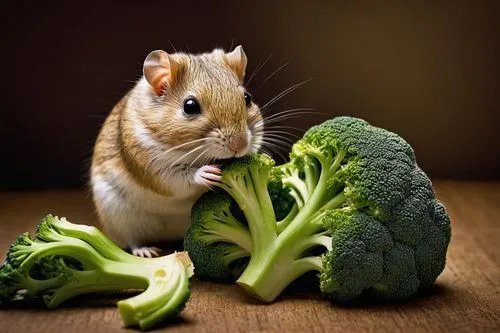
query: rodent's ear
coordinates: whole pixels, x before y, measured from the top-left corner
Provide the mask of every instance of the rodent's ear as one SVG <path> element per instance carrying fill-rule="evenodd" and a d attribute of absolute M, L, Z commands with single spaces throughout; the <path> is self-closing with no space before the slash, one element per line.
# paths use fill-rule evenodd
<path fill-rule="evenodd" d="M 235 72 L 239 80 L 242 82 L 244 78 L 247 64 L 247 58 L 242 46 L 238 45 L 233 51 L 225 54 L 225 58 L 226 62 L 231 69 Z"/>
<path fill-rule="evenodd" d="M 166 52 L 162 50 L 154 50 L 146 58 L 143 65 L 143 73 L 145 78 L 158 96 L 162 95 L 166 87 L 171 87 L 175 78 L 176 73 L 180 65 Z"/>

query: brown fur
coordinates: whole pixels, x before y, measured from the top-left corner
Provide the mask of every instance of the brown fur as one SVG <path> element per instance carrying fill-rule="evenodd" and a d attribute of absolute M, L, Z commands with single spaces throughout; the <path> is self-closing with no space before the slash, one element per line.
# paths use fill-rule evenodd
<path fill-rule="evenodd" d="M 174 75 L 162 86 L 164 94 L 158 97 L 153 86 L 145 96 L 138 96 L 135 91 L 136 87 L 119 101 L 108 116 L 98 136 L 94 149 L 91 171 L 92 177 L 113 171 L 143 187 L 168 198 L 174 194 L 168 183 L 149 166 L 156 153 L 144 148 L 134 133 L 135 126 L 139 124 L 149 131 L 151 138 L 168 146 L 176 146 L 186 142 L 207 137 L 209 133 L 213 136 L 224 137 L 229 141 L 233 137 L 241 136 L 247 125 L 262 120 L 259 108 L 253 104 L 250 109 L 246 107 L 241 86 L 244 75 L 244 69 L 236 63 L 228 63 L 223 50 L 214 50 L 213 52 L 197 55 L 178 53 L 170 55 L 177 66 Z M 196 96 L 202 108 L 202 116 L 191 119 L 179 115 L 179 111 L 186 96 L 191 94 Z M 94 201 L 104 226 L 108 223 L 100 212 L 100 202 Z M 181 149 L 186 152 L 200 144 L 194 143 Z"/>

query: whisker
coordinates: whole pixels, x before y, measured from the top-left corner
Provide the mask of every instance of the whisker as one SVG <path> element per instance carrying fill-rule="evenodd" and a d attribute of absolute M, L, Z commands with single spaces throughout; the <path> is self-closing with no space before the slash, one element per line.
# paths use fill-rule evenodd
<path fill-rule="evenodd" d="M 286 161 L 286 159 L 284 155 L 280 152 L 280 148 L 282 150 L 284 149 L 280 147 L 275 147 L 269 146 L 271 147 L 266 146 L 262 146 L 261 149 L 261 151 L 272 157 L 276 155 L 277 155 L 284 161 Z M 272 152 L 271 150 L 272 148 Z"/>
<path fill-rule="evenodd" d="M 283 110 L 274 114 L 266 115 L 265 112 L 262 112 L 262 118 L 255 122 L 255 124 L 258 124 L 274 118 L 281 115 L 288 114 L 292 114 L 304 112 L 304 114 L 321 114 L 327 116 L 327 115 L 321 112 L 316 111 L 316 109 L 312 108 L 296 108 L 292 109 L 289 109 Z M 255 114 L 250 117 L 250 122 L 254 123 L 254 121 L 259 115 L 260 114 Z"/>
<path fill-rule="evenodd" d="M 291 138 L 285 137 L 282 135 L 275 134 L 271 133 L 265 133 L 264 138 L 268 139 L 273 138 L 276 140 L 283 142 L 283 143 L 288 142 L 296 142 Z"/>
<path fill-rule="evenodd" d="M 266 116 L 258 122 L 255 123 L 262 123 L 267 124 L 276 119 L 280 119 L 288 117 L 295 117 L 305 115 L 319 114 L 317 112 L 313 111 L 295 111 L 291 112 L 281 112 L 279 113 Z"/>
<path fill-rule="evenodd" d="M 212 160 L 212 159 L 213 158 L 206 156 L 202 159 L 202 163 L 200 164 L 205 165 Z"/>
<path fill-rule="evenodd" d="M 294 137 L 298 139 L 302 138 L 301 137 L 293 133 L 288 132 L 284 131 L 280 131 L 268 130 L 264 132 L 264 135 L 270 135 L 272 134 L 278 137 L 283 137 L 283 135 L 289 135 Z"/>
<path fill-rule="evenodd" d="M 270 148 L 267 151 L 270 156 L 274 156 L 278 155 L 280 157 L 284 160 L 286 160 L 286 158 L 284 154 L 283 156 L 283 152 L 288 152 L 289 150 L 282 147 L 276 146 L 269 143 L 262 147 L 264 148 L 262 149 L 267 148 L 265 149 Z"/>
<path fill-rule="evenodd" d="M 248 80 L 245 84 L 245 88 L 247 88 L 249 84 L 254 77 L 254 76 L 258 74 L 258 73 L 266 64 L 270 59 L 272 55 L 270 55 L 263 63 L 258 65 Z"/>
<path fill-rule="evenodd" d="M 280 142 L 280 143 L 271 142 L 267 140 L 265 146 L 273 147 L 273 149 L 279 149 L 282 151 L 289 153 L 291 149 L 291 144 L 286 144 L 286 145 Z"/>
<path fill-rule="evenodd" d="M 197 156 L 199 157 L 197 157 L 191 162 L 189 167 L 191 168 L 199 158 L 203 156 L 204 154 L 208 152 L 210 147 L 208 147 Z"/>
<path fill-rule="evenodd" d="M 287 144 L 287 142 L 280 139 L 285 139 L 281 136 L 279 136 L 275 134 L 265 134 L 262 139 L 265 140 L 275 142 L 279 142 L 285 144 Z M 290 138 L 286 138 L 286 139 L 291 140 Z M 265 136 L 268 135 L 270 136 Z"/>
<path fill-rule="evenodd" d="M 287 140 L 280 140 L 279 138 L 273 137 L 268 137 L 264 138 L 267 139 L 264 141 L 278 145 L 281 145 L 284 149 L 289 150 L 294 143 L 295 145 L 295 141 L 289 139 Z"/>
<path fill-rule="evenodd" d="M 299 113 L 301 114 L 297 114 L 285 115 L 268 120 L 266 119 L 265 123 L 263 124 L 266 126 L 270 124 L 279 123 L 283 120 L 297 118 L 302 116 L 305 114 Z"/>
<path fill-rule="evenodd" d="M 273 155 L 265 148 L 267 147 L 262 146 L 258 149 L 261 151 L 267 154 L 268 155 Z M 256 148 L 254 145 L 254 149 Z"/>
<path fill-rule="evenodd" d="M 124 82 L 133 84 L 137 84 L 137 82 L 140 78 L 139 76 L 136 80 L 126 79 L 122 81 Z"/>
<path fill-rule="evenodd" d="M 181 160 L 185 158 L 189 155 L 201 149 L 206 148 L 206 145 L 201 145 L 201 146 L 194 148 L 186 153 L 184 154 L 173 162 L 168 170 L 170 170 Z"/>
<path fill-rule="evenodd" d="M 289 146 L 288 144 L 280 141 L 276 141 L 271 138 L 267 138 L 262 140 L 263 144 L 267 147 L 271 147 L 288 150 Z"/>
<path fill-rule="evenodd" d="M 291 63 L 289 62 L 286 63 L 282 65 L 274 71 L 259 84 L 260 85 L 256 87 L 255 90 L 259 89 L 262 85 L 275 75 L 277 73 Z"/>
<path fill-rule="evenodd" d="M 278 135 L 288 135 L 292 136 L 297 137 L 297 134 L 294 133 L 290 131 L 285 131 L 273 129 L 268 128 L 263 132 L 266 133 Z"/>
<path fill-rule="evenodd" d="M 207 140 L 210 138 L 202 138 L 200 139 L 194 140 L 175 146 L 165 151 L 163 151 L 159 153 L 152 157 L 148 163 L 146 163 L 145 168 L 146 169 L 150 167 L 154 162 L 172 151 L 186 146 L 187 145 L 198 142 Z"/>
<path fill-rule="evenodd" d="M 171 41 L 172 40 L 168 40 L 168 41 L 170 45 L 174 51 L 176 54 L 177 52 L 177 50 Z"/>
<path fill-rule="evenodd" d="M 262 142 L 266 144 L 266 146 L 263 145 L 262 149 L 267 151 L 266 153 L 271 156 L 272 156 L 275 154 L 282 158 L 283 161 L 286 161 L 286 159 L 282 153 L 281 154 L 280 150 L 284 150 L 288 151 L 289 150 L 271 143 L 267 142 Z M 273 151 L 267 150 L 267 149 L 268 145 L 270 149 L 273 149 Z"/>
<path fill-rule="evenodd" d="M 313 79 L 309 79 L 296 84 L 286 89 L 281 92 L 276 96 L 266 103 L 261 109 L 262 110 L 264 110 L 275 103 L 279 100 L 292 92 L 297 89 L 304 84 L 312 80 Z"/>
<path fill-rule="evenodd" d="M 305 132 L 306 130 L 301 128 L 290 126 L 272 125 L 273 126 L 269 126 L 265 127 L 269 130 L 270 129 L 276 129 L 274 128 L 283 129 L 291 129 L 296 130 L 301 132 Z M 262 126 L 263 128 L 264 123 Z M 258 126 L 258 127 L 262 127 L 260 126 Z"/>
<path fill-rule="evenodd" d="M 289 143 L 275 139 L 276 138 L 271 138 L 267 137 L 269 138 L 263 138 L 263 142 L 265 142 L 273 144 L 276 146 L 279 145 L 281 145 L 281 147 L 286 147 L 287 150 L 289 147 Z"/>
<path fill-rule="evenodd" d="M 183 147 L 189 144 L 190 144 L 202 141 L 209 140 L 209 138 L 202 138 L 194 140 L 178 145 L 173 147 L 162 153 L 164 154 L 168 153 L 172 151 Z"/>
<path fill-rule="evenodd" d="M 317 113 L 316 109 L 312 108 L 295 108 L 291 109 L 286 109 L 266 116 L 267 119 L 284 114 L 292 113 L 296 112 L 300 112 L 304 111 Z"/>
<path fill-rule="evenodd" d="M 265 125 L 279 122 L 280 121 L 286 119 L 290 119 L 299 117 L 308 114 L 312 114 L 307 112 L 302 112 L 300 113 L 288 114 L 277 117 L 274 117 L 270 119 L 265 119 L 264 123 Z"/>

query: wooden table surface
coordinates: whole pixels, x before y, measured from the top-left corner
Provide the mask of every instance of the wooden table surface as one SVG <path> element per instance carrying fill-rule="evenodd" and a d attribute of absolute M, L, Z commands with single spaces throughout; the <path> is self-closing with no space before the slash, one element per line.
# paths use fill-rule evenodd
<path fill-rule="evenodd" d="M 366 302 L 347 307 L 330 304 L 315 293 L 308 293 L 302 287 L 288 292 L 271 305 L 259 304 L 248 297 L 239 287 L 202 282 L 193 280 L 192 296 L 180 319 L 168 326 L 161 327 L 156 331 L 183 332 L 378 332 L 500 332 L 500 182 L 466 182 L 434 181 L 437 196 L 446 205 L 452 220 L 452 240 L 449 248 L 447 266 L 430 292 L 404 304 L 371 304 Z M 56 310 L 21 308 L 0 310 L 0 333 L 27 332 L 45 333 L 74 332 L 130 332 L 135 330 L 124 329 L 112 297 L 104 300 L 93 297 L 82 297 Z M 10 243 L 19 234 L 25 231 L 33 232 L 39 218 L 48 212 L 63 216 L 76 223 L 95 224 L 95 219 L 88 195 L 81 191 L 42 191 L 34 192 L 0 193 L 0 254 L 3 258 Z"/>

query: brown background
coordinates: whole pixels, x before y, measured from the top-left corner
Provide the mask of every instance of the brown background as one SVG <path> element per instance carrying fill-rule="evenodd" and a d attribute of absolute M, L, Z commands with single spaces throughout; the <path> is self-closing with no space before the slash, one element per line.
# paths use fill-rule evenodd
<path fill-rule="evenodd" d="M 420 165 L 434 178 L 477 179 L 500 179 L 499 129 L 500 119 L 500 1 L 272 1 L 189 1 L 110 1 L 3 1 L 0 7 L 0 189 L 26 189 L 82 186 L 86 183 L 89 157 L 100 126 L 114 104 L 140 75 L 143 59 L 150 50 L 161 48 L 172 51 L 169 41 L 179 49 L 201 52 L 220 46 L 242 43 L 249 58 L 249 74 L 272 54 L 267 64 L 251 82 L 250 90 L 260 105 L 293 84 L 309 79 L 313 80 L 282 100 L 271 111 L 278 112 L 288 107 L 313 107 L 328 114 L 358 116 L 401 134 L 414 146 Z M 452 236 L 445 269 L 430 292 L 405 304 L 359 304 L 350 308 L 328 303 L 320 295 L 307 291 L 286 293 L 275 303 L 267 305 L 254 302 L 237 286 L 193 281 L 193 294 L 178 323 L 160 330 L 171 332 L 388 332 L 500 332 L 499 218 L 500 181 L 466 182 L 435 180 L 436 195 L 447 207 L 452 223 Z M 93 224 L 97 222 L 88 191 L 48 189 L 41 191 L 0 191 L 0 256 L 4 256 L 14 237 L 25 231 L 33 232 L 37 222 L 46 212 L 66 217 L 77 223 Z M 82 298 L 55 310 L 23 308 L 0 311 L 0 332 L 131 332 L 124 329 L 113 300 Z M 325 118 L 309 116 L 288 121 L 289 125 L 305 128 Z M 265 82 L 273 71 L 289 61 L 288 66 Z"/>
<path fill-rule="evenodd" d="M 250 90 L 260 104 L 287 87 L 307 79 L 314 79 L 281 101 L 271 112 L 277 112 L 287 107 L 312 107 L 332 115 L 350 115 L 362 117 L 378 125 L 397 132 L 408 140 L 415 148 L 420 165 L 434 178 L 498 179 L 500 167 L 498 135 L 500 96 L 500 38 L 500 1 L 470 1 L 428 2 L 406 1 L 385 2 L 357 1 L 264 1 L 234 2 L 187 1 L 79 2 L 16 1 L 2 4 L 0 15 L 1 46 L 0 67 L 2 78 L 0 82 L 0 188 L 79 187 L 85 183 L 92 146 L 102 121 L 113 105 L 140 74 L 143 59 L 150 50 L 161 48 L 172 51 L 169 41 L 179 49 L 201 52 L 220 46 L 242 43 L 249 58 L 249 74 L 271 54 L 271 59 L 252 81 Z M 287 122 L 303 128 L 323 120 L 319 117 L 305 117 Z M 291 63 L 260 86 L 268 75 L 287 62 Z"/>

